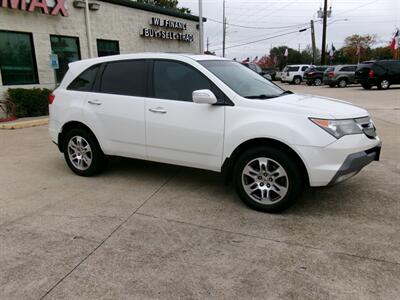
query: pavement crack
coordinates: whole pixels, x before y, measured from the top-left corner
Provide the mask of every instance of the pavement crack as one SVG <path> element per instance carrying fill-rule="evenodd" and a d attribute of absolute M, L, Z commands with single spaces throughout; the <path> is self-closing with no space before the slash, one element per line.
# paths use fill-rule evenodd
<path fill-rule="evenodd" d="M 352 257 L 365 260 L 369 260 L 381 263 L 384 263 L 393 265 L 400 266 L 400 262 L 390 261 L 383 259 L 376 258 L 350 253 L 338 251 L 331 251 L 321 248 L 289 241 L 274 239 L 261 236 L 244 233 L 227 230 L 205 225 L 201 225 L 184 221 L 177 220 L 168 218 L 164 218 L 139 212 L 135 215 L 139 215 L 151 218 L 163 220 L 180 224 L 182 224 L 215 231 L 220 232 L 251 238 L 277 243 L 285 244 L 289 246 L 295 246 L 332 254 L 336 255 L 340 255 Z"/>
<path fill-rule="evenodd" d="M 140 208 L 144 206 L 147 202 L 160 192 L 160 190 L 170 182 L 174 178 L 178 175 L 182 168 L 178 168 L 177 171 L 168 178 L 155 190 L 126 218 L 107 235 L 99 244 L 95 247 L 79 262 L 68 272 L 60 279 L 49 289 L 39 298 L 43 299 L 47 296 L 60 284 L 70 275 L 83 263 L 99 249 L 110 237 L 122 227 L 125 223 L 129 221 L 129 219 L 137 213 Z"/>

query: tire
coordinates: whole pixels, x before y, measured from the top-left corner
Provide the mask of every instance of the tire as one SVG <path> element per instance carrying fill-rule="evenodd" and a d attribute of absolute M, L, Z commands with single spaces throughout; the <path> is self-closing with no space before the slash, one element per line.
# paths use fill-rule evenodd
<path fill-rule="evenodd" d="M 272 213 L 280 212 L 294 204 L 303 191 L 304 185 L 304 176 L 302 176 L 301 169 L 292 156 L 281 149 L 272 147 L 258 147 L 247 150 L 237 159 L 234 169 L 234 180 L 236 189 L 238 194 L 244 203 L 255 210 Z M 260 166 L 265 166 L 266 161 L 269 172 L 264 173 L 260 173 Z M 276 175 L 276 166 L 280 166 L 282 176 Z M 251 187 L 256 190 L 250 192 Z"/>
<path fill-rule="evenodd" d="M 293 84 L 297 85 L 301 84 L 302 79 L 300 78 L 302 77 L 297 76 L 295 77 L 294 78 L 292 82 Z"/>
<path fill-rule="evenodd" d="M 345 79 L 340 79 L 338 82 L 338 87 L 343 88 L 345 88 L 347 85 L 347 80 Z"/>
<path fill-rule="evenodd" d="M 107 158 L 102 151 L 95 137 L 91 133 L 84 129 L 76 128 L 78 129 L 73 129 L 67 132 L 64 139 L 63 148 L 64 157 L 69 168 L 77 175 L 87 177 L 95 175 L 101 172 L 107 166 Z"/>
<path fill-rule="evenodd" d="M 385 90 L 389 88 L 390 87 L 390 83 L 389 80 L 385 79 L 381 79 L 378 83 L 378 89 L 383 90 Z"/>
<path fill-rule="evenodd" d="M 362 87 L 367 90 L 370 90 L 372 86 L 368 84 L 362 84 Z"/>
<path fill-rule="evenodd" d="M 321 86 L 322 84 L 322 79 L 320 78 L 316 78 L 314 81 L 314 85 L 317 86 Z"/>

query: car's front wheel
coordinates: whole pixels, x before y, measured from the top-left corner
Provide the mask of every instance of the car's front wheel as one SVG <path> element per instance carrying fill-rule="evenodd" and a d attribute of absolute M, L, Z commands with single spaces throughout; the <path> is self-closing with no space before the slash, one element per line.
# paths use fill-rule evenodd
<path fill-rule="evenodd" d="M 66 162 L 72 171 L 78 175 L 83 176 L 92 176 L 102 171 L 105 167 L 107 163 L 107 158 L 102 151 L 95 137 L 86 130 L 78 128 L 80 129 L 73 129 L 67 132 L 64 139 L 63 151 Z"/>
<path fill-rule="evenodd" d="M 383 79 L 379 81 L 378 84 L 378 89 L 388 89 L 390 85 L 390 83 L 387 79 Z"/>
<path fill-rule="evenodd" d="M 314 81 L 315 86 L 321 86 L 322 84 L 322 79 L 318 78 L 317 77 Z"/>
<path fill-rule="evenodd" d="M 249 206 L 257 210 L 272 213 L 281 211 L 292 205 L 302 192 L 304 184 L 303 177 L 299 165 L 291 155 L 281 149 L 270 147 L 256 147 L 245 152 L 238 158 L 234 172 L 236 189 L 242 200 Z"/>
<path fill-rule="evenodd" d="M 301 84 L 302 79 L 300 78 L 302 77 L 297 76 L 293 79 L 293 83 L 297 85 Z"/>

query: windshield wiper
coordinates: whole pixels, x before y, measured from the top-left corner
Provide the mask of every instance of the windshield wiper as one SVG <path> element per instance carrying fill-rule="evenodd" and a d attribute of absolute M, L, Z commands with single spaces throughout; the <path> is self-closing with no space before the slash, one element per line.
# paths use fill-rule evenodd
<path fill-rule="evenodd" d="M 278 97 L 276 96 L 268 96 L 264 94 L 260 94 L 262 95 L 246 96 L 245 97 L 245 98 L 250 99 L 268 99 Z"/>
<path fill-rule="evenodd" d="M 283 92 L 278 96 L 281 96 L 289 94 L 293 94 L 293 92 L 289 90 L 287 90 Z"/>

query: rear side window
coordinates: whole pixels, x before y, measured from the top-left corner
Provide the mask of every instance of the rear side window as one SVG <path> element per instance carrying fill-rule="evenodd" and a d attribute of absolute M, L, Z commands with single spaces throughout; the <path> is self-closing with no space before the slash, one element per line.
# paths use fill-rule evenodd
<path fill-rule="evenodd" d="M 340 71 L 347 72 L 352 72 L 356 70 L 357 66 L 344 66 L 346 67 L 342 67 L 340 70 Z"/>
<path fill-rule="evenodd" d="M 214 90 L 209 80 L 197 70 L 192 67 L 182 63 L 164 60 L 154 61 L 153 82 L 154 96 L 155 98 L 176 100 L 185 101 L 192 101 L 192 92 L 196 90 L 205 89 Z"/>
<path fill-rule="evenodd" d="M 133 96 L 146 96 L 147 84 L 147 64 L 145 60 L 126 60 L 124 61 L 120 61 L 108 63 L 105 67 L 103 73 L 100 86 L 100 92 L 104 93 Z"/>
<path fill-rule="evenodd" d="M 289 66 L 291 67 L 287 67 L 287 72 L 295 72 L 299 70 L 299 67 L 297 66 Z"/>
<path fill-rule="evenodd" d="M 320 71 L 324 71 L 327 70 L 327 67 L 317 67 L 316 70 Z"/>
<path fill-rule="evenodd" d="M 308 67 L 307 66 L 303 66 L 301 69 L 301 71 L 305 71 Z"/>
<path fill-rule="evenodd" d="M 334 67 L 328 67 L 325 72 L 330 72 L 334 71 Z"/>
<path fill-rule="evenodd" d="M 67 88 L 68 90 L 83 91 L 87 92 L 91 91 L 95 81 L 100 65 L 96 65 L 89 68 L 83 72 L 77 77 L 73 80 Z"/>

